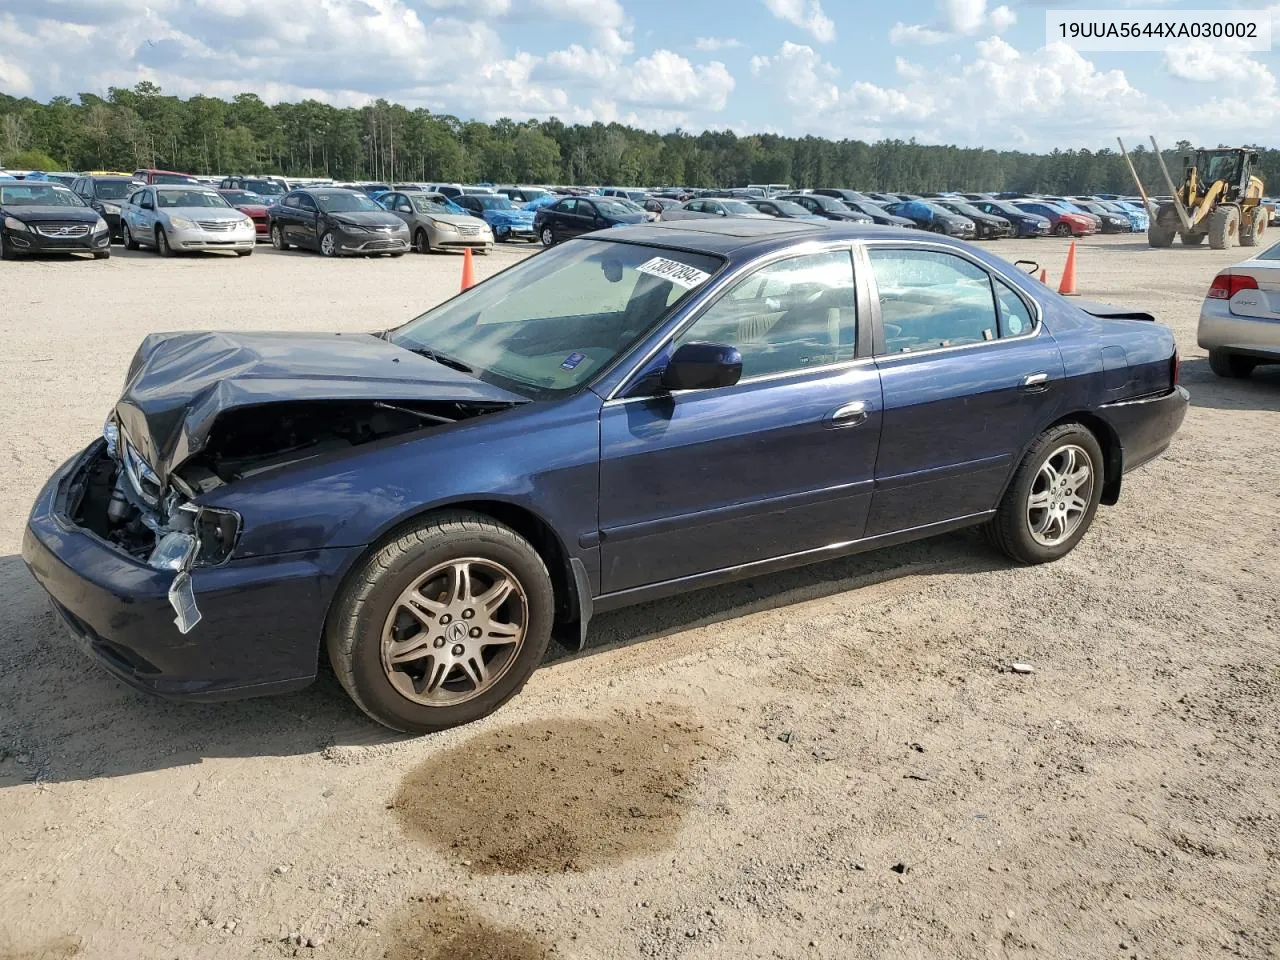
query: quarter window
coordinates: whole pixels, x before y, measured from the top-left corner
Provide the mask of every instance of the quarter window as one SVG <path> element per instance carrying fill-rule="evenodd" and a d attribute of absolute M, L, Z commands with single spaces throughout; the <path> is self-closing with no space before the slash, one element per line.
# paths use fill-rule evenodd
<path fill-rule="evenodd" d="M 869 254 L 877 286 L 885 341 L 885 351 L 890 354 L 973 344 L 996 339 L 1002 333 L 989 273 L 964 258 L 941 252 L 895 248 L 870 248 Z M 1015 317 L 1011 312 L 1007 325 L 1011 333 L 1013 325 L 1029 328 L 1031 319 L 1022 305 L 1022 315 Z M 1021 305 L 1020 300 L 1007 289 L 1007 295 Z"/>
<path fill-rule="evenodd" d="M 1000 337 L 1012 337 L 1027 333 L 1033 328 L 1033 318 L 1024 300 L 1013 291 L 1012 287 L 996 277 L 994 283 L 997 307 L 999 312 Z"/>
<path fill-rule="evenodd" d="M 856 355 L 856 306 L 851 253 L 847 249 L 793 258 L 761 268 L 728 291 L 675 340 L 675 346 L 688 342 L 706 342 L 737 346 L 743 357 L 743 378 L 798 371 L 853 359 Z"/>

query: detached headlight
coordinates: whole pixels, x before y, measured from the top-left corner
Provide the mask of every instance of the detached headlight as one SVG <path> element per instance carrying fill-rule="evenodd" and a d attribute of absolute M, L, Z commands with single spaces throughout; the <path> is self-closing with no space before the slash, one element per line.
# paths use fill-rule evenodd
<path fill-rule="evenodd" d="M 102 435 L 106 444 L 108 454 L 111 459 L 118 460 L 119 456 L 119 427 L 113 412 L 106 420 L 103 427 Z"/>
<path fill-rule="evenodd" d="M 16 231 L 27 231 L 28 229 L 27 225 L 23 222 L 15 218 L 6 216 L 4 219 L 4 226 L 8 229 Z"/>
<path fill-rule="evenodd" d="M 148 559 L 148 565 L 158 569 L 182 570 L 194 565 L 199 566 L 217 565 L 227 559 L 235 545 L 241 526 L 241 516 L 234 511 L 219 508 L 185 505 L 175 513 L 181 518 L 190 517 L 190 529 L 175 529 L 167 532 L 159 538 Z M 188 521 L 181 519 L 176 522 L 185 528 Z"/>
<path fill-rule="evenodd" d="M 118 204 L 102 202 L 101 206 L 104 213 L 115 215 L 119 214 L 121 209 Z"/>
<path fill-rule="evenodd" d="M 194 222 L 186 218 L 178 216 L 170 216 L 169 220 L 171 227 L 178 229 L 192 229 L 196 226 Z"/>

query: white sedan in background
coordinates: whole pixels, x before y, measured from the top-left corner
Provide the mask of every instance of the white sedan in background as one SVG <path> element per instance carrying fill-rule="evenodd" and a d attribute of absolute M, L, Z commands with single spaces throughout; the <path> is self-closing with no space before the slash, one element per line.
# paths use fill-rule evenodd
<path fill-rule="evenodd" d="M 154 247 L 162 257 L 188 251 L 229 250 L 240 256 L 251 256 L 256 244 L 256 229 L 252 218 L 233 207 L 214 189 L 192 184 L 160 184 L 144 187 L 134 192 L 121 207 L 121 230 L 125 248 L 135 250 L 142 246 Z"/>
<path fill-rule="evenodd" d="M 1210 367 L 1215 374 L 1225 377 L 1247 377 L 1258 364 L 1280 363 L 1280 242 L 1249 259 L 1223 270 L 1214 279 L 1202 306 L 1197 337 L 1199 345 L 1209 351 Z"/>

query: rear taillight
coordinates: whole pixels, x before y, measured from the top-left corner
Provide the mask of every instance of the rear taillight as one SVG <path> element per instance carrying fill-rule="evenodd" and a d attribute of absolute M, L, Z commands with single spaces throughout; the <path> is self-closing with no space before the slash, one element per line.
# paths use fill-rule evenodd
<path fill-rule="evenodd" d="M 1229 300 L 1238 292 L 1249 289 L 1258 289 L 1258 284 L 1252 276 L 1227 273 L 1221 273 L 1214 279 L 1208 292 L 1207 298 Z"/>

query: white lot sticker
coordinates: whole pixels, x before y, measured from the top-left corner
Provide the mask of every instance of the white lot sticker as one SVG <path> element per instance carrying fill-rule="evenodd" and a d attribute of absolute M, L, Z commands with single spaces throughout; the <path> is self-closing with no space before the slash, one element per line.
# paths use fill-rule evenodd
<path fill-rule="evenodd" d="M 688 289 L 698 286 L 709 278 L 710 274 L 676 261 L 660 257 L 655 257 L 637 267 L 639 272 L 648 274 L 665 279 Z"/>

